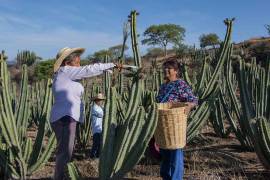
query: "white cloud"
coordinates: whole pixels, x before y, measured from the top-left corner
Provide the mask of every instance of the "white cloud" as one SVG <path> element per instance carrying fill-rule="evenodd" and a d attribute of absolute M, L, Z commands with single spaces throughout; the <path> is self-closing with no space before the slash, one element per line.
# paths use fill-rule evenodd
<path fill-rule="evenodd" d="M 17 27 L 18 29 L 18 26 L 22 26 L 28 28 L 35 29 L 40 28 L 40 26 L 34 23 L 29 19 L 25 18 L 21 16 L 16 15 L 7 13 L 1 13 L 0 11 L 0 21 L 2 28 L 0 29 L 6 28 L 10 28 L 12 29 Z"/>
<path fill-rule="evenodd" d="M 59 49 L 67 46 L 72 47 L 76 47 L 78 46 L 86 48 L 85 56 L 95 51 L 115 45 L 121 43 L 122 39 L 122 34 L 116 34 L 108 32 L 85 30 L 70 28 L 69 25 L 70 24 L 64 25 L 59 22 L 58 26 L 51 28 L 50 22 L 36 22 L 40 18 L 22 16 L 15 14 L 0 12 L 0 50 L 4 49 L 9 57 L 9 60 L 13 60 L 17 54 L 18 50 L 23 50 L 25 49 L 32 50 L 40 56 L 44 58 L 53 58 Z M 65 19 L 70 21 L 79 22 L 80 24 L 84 24 L 88 23 L 87 19 L 79 16 L 76 12 L 79 9 L 73 8 L 67 8 L 64 9 L 68 12 L 75 12 L 70 14 L 59 16 L 62 14 L 57 11 L 51 10 L 50 14 L 61 19 Z"/>

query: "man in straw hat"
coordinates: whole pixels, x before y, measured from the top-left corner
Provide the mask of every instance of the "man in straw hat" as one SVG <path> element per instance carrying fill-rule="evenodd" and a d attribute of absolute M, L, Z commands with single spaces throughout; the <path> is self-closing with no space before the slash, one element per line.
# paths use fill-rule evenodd
<path fill-rule="evenodd" d="M 91 99 L 94 101 L 91 112 L 92 129 L 93 137 L 93 143 L 92 148 L 90 154 L 90 158 L 98 158 L 99 156 L 100 151 L 100 147 L 102 131 L 102 122 L 104 113 L 103 110 L 103 105 L 105 98 L 102 93 L 99 93 L 99 94 Z"/>
<path fill-rule="evenodd" d="M 111 63 L 98 63 L 84 66 L 80 66 L 80 55 L 86 50 L 83 48 L 73 48 L 65 47 L 60 50 L 57 54 L 56 59 L 54 66 L 54 75 L 53 79 L 52 90 L 54 98 L 54 103 L 51 112 L 51 119 L 50 117 L 51 126 L 56 135 L 57 143 L 56 160 L 56 164 L 54 178 L 57 179 L 64 179 L 64 170 L 67 164 L 71 159 L 74 143 L 76 127 L 77 122 L 83 122 L 83 105 L 82 98 L 84 91 L 82 84 L 78 80 L 85 78 L 100 75 L 106 70 L 113 68 L 118 68 L 120 71 L 122 66 L 123 65 Z"/>

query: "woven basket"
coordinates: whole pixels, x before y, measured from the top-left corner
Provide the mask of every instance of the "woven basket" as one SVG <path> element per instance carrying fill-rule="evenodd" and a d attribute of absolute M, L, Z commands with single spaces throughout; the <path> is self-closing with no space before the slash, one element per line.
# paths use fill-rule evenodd
<path fill-rule="evenodd" d="M 186 104 L 184 103 L 159 103 L 158 106 L 158 114 L 159 112 L 157 128 L 154 135 L 155 137 L 156 142 L 159 146 L 160 148 L 165 149 L 174 149 L 183 148 L 186 144 L 186 138 L 187 120 L 187 116 L 184 112 Z"/>

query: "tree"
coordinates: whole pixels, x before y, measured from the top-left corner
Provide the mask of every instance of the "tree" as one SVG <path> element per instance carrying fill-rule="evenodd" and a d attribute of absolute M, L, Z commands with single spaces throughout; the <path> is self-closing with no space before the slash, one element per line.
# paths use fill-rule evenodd
<path fill-rule="evenodd" d="M 265 25 L 266 31 L 267 29 L 269 36 L 270 34 L 270 23 L 269 25 Z"/>
<path fill-rule="evenodd" d="M 180 44 L 178 44 L 175 46 L 173 48 L 175 52 L 177 57 L 183 59 L 183 58 L 187 58 L 191 56 L 193 51 L 194 51 L 195 48 L 192 46 L 186 45 L 182 43 Z M 191 57 L 190 59 L 192 59 Z"/>
<path fill-rule="evenodd" d="M 148 47 L 147 52 L 145 56 L 150 57 L 155 57 L 155 58 L 159 56 L 161 56 L 165 53 L 164 52 L 162 48 L 149 48 Z"/>
<path fill-rule="evenodd" d="M 36 61 L 43 59 L 42 58 L 36 55 L 35 52 L 32 51 L 32 52 L 28 50 L 22 50 L 24 51 L 19 52 L 21 51 L 18 52 L 16 57 L 17 65 L 22 66 L 23 64 L 27 64 L 25 65 L 29 66 L 33 65 Z"/>
<path fill-rule="evenodd" d="M 216 47 L 214 46 L 220 43 L 219 36 L 218 38 L 217 34 L 213 33 L 208 33 L 210 34 L 203 34 L 199 37 L 200 43 L 201 48 L 204 48 L 208 46 L 212 46 L 214 48 Z"/>
<path fill-rule="evenodd" d="M 34 75 L 35 79 L 39 80 L 43 79 L 52 78 L 53 72 L 53 67 L 55 60 L 56 59 L 49 59 L 45 61 L 40 61 L 40 62 L 36 64 L 34 72 Z"/>
<path fill-rule="evenodd" d="M 162 24 L 160 25 L 152 25 L 146 29 L 143 35 L 144 35 L 145 39 L 142 40 L 142 44 L 151 45 L 157 45 L 161 46 L 164 50 L 164 54 L 166 57 L 167 53 L 167 45 L 170 43 L 175 44 L 183 41 L 185 34 L 185 29 L 179 25 L 171 24 Z"/>
<path fill-rule="evenodd" d="M 87 59 L 97 61 L 95 62 L 103 61 L 103 60 L 107 54 L 112 60 L 114 60 L 118 59 L 121 55 L 122 47 L 122 45 L 116 45 L 109 48 L 110 49 L 105 49 L 98 51 L 94 52 L 94 54 L 88 56 Z M 128 48 L 129 47 L 125 45 L 124 51 L 126 51 Z"/>
<path fill-rule="evenodd" d="M 111 56 L 111 52 L 109 50 L 105 49 L 102 49 L 104 50 L 100 50 L 93 53 L 95 54 L 90 55 L 87 57 L 88 59 L 93 61 L 94 60 L 96 62 L 102 62 L 107 54 L 110 58 Z"/>

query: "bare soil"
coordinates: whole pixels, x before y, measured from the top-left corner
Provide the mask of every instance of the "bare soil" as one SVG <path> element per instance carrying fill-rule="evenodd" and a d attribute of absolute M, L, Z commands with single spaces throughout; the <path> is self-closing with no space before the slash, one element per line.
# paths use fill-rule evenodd
<path fill-rule="evenodd" d="M 255 152 L 246 151 L 246 150 L 242 148 L 236 138 L 232 134 L 227 138 L 222 138 L 218 137 L 208 129 L 203 130 L 202 137 L 197 139 L 196 143 L 186 146 L 184 150 L 185 162 L 185 172 L 184 179 L 191 180 L 197 180 L 236 179 L 270 179 L 270 170 L 266 170 L 261 164 Z M 153 179 L 151 180 L 161 179 L 159 175 L 159 161 L 151 157 L 150 153 L 146 151 L 145 155 L 141 160 L 139 164 L 135 166 L 133 170 L 127 174 L 125 179 L 140 179 L 144 180 Z M 77 166 L 81 174 L 84 179 L 98 179 L 98 159 L 94 160 L 87 157 L 88 152 L 90 151 L 90 147 L 85 150 L 79 150 L 76 148 L 73 155 L 73 161 Z M 46 165 L 31 176 L 30 179 L 52 179 L 54 170 L 54 157 L 52 157 Z"/>

